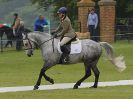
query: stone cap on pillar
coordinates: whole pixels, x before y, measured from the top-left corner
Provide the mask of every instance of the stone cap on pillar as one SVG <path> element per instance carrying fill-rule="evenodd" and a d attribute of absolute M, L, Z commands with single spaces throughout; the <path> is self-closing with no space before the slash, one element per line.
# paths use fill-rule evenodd
<path fill-rule="evenodd" d="M 88 8 L 88 6 L 92 7 L 90 6 L 94 7 L 95 6 L 95 2 L 91 0 L 82 0 L 76 4 L 78 5 L 76 6 L 81 7 L 79 6 L 83 7 L 81 6 L 87 6 Z"/>
<path fill-rule="evenodd" d="M 108 5 L 106 6 L 110 5 L 114 5 L 112 6 L 116 5 L 116 1 L 112 0 L 101 0 L 97 3 L 101 6 L 104 5 Z"/>

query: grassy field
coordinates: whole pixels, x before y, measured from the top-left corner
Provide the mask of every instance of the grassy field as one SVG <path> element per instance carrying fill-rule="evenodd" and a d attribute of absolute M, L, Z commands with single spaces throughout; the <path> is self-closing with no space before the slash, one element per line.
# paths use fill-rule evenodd
<path fill-rule="evenodd" d="M 0 87 L 9 86 L 19 86 L 30 85 L 34 85 L 37 79 L 40 70 L 43 64 L 43 62 L 41 56 L 40 50 L 36 50 L 33 57 L 30 58 L 26 56 L 24 51 L 19 52 L 11 51 L 5 52 L 2 54 L 0 54 Z M 133 97 L 133 87 L 131 86 L 120 86 L 116 87 L 108 87 L 95 89 L 91 89 L 85 88 L 87 89 L 71 90 L 73 89 L 61 90 L 41 91 L 21 92 L 0 94 L 1 99 L 52 99 L 101 99 L 120 99 L 118 98 L 125 99 L 132 99 Z M 116 71 L 113 65 L 108 61 L 101 57 L 99 62 L 98 65 L 100 72 L 100 81 L 107 81 L 124 80 L 133 79 L 133 64 L 132 60 L 133 56 L 133 43 L 122 42 L 112 44 L 115 50 L 117 56 L 118 55 L 122 54 L 125 58 L 127 68 L 124 72 L 120 73 Z M 54 82 L 56 83 L 66 83 L 75 82 L 81 78 L 84 74 L 84 68 L 82 63 L 78 63 L 80 64 L 68 65 L 58 65 L 48 70 L 47 74 L 56 81 Z M 90 82 L 94 81 L 94 77 L 93 74 L 90 78 L 85 81 L 86 82 Z M 42 83 L 43 84 L 48 84 L 50 83 L 46 82 L 43 78 Z"/>
<path fill-rule="evenodd" d="M 89 88 L 75 90 L 71 89 L 61 90 L 57 90 L 41 91 L 37 91 L 23 92 L 7 93 L 0 94 L 1 99 L 133 99 L 133 88 L 130 86 L 119 86 L 115 87 L 108 87 L 102 88 L 102 87 L 95 89 L 87 89 Z"/>

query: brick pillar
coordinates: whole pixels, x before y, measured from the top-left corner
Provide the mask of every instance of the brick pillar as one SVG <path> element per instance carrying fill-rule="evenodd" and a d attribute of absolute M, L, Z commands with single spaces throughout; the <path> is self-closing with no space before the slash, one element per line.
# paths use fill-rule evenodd
<path fill-rule="evenodd" d="M 87 24 L 87 20 L 88 10 L 93 7 L 95 6 L 95 2 L 94 2 L 91 0 L 81 0 L 81 1 L 77 3 L 78 9 L 78 21 L 80 22 L 81 26 L 81 32 L 82 33 L 78 34 L 79 38 L 88 38 L 89 32 L 88 34 Z"/>
<path fill-rule="evenodd" d="M 110 42 L 114 42 L 115 27 L 115 9 L 116 1 L 112 0 L 100 0 L 98 3 L 100 7 L 100 37 L 101 35 L 100 40 L 103 41 Z"/>

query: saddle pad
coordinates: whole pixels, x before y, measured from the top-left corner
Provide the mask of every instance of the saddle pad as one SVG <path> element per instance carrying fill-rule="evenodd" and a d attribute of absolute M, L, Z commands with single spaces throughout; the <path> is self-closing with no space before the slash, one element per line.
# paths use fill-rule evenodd
<path fill-rule="evenodd" d="M 82 49 L 81 42 L 80 40 L 76 41 L 75 41 L 71 43 L 71 49 L 70 54 L 76 54 L 80 53 Z M 62 53 L 61 49 L 60 48 L 60 41 L 58 44 L 58 52 L 61 53 Z"/>

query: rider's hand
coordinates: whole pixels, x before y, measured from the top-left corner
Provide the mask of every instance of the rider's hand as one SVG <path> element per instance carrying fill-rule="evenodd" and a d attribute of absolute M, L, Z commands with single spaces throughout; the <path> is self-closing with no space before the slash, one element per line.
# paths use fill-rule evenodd
<path fill-rule="evenodd" d="M 56 32 L 54 31 L 52 31 L 51 34 L 52 35 L 56 34 Z"/>
<path fill-rule="evenodd" d="M 53 36 L 55 39 L 58 35 L 57 34 L 53 34 Z"/>
<path fill-rule="evenodd" d="M 15 37 L 15 29 L 13 29 L 13 34 Z"/>

